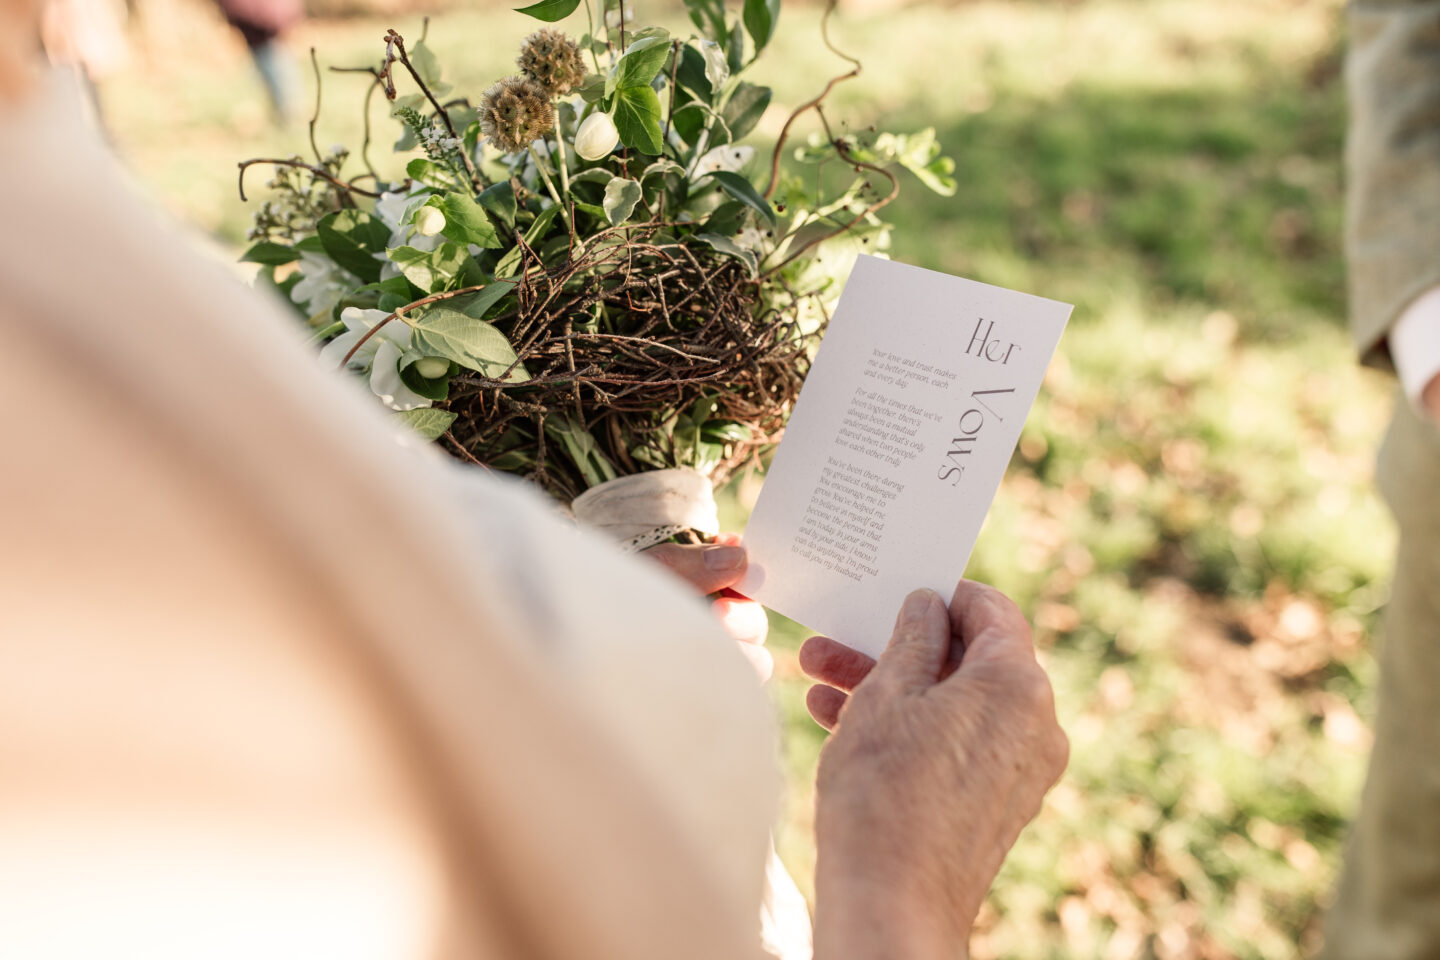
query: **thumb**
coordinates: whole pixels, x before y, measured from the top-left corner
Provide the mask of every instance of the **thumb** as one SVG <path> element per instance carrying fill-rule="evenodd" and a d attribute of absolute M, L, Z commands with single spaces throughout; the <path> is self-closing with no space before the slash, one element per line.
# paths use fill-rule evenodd
<path fill-rule="evenodd" d="M 725 544 L 687 545 L 664 543 L 646 550 L 644 555 L 660 563 L 691 584 L 700 594 L 714 593 L 737 582 L 743 574 L 747 565 L 747 556 L 743 547 Z"/>
<path fill-rule="evenodd" d="M 950 647 L 950 625 L 948 611 L 942 599 L 933 590 L 921 589 L 908 595 L 898 615 L 890 643 L 868 678 L 878 686 L 890 687 L 901 693 L 917 692 L 927 688 L 936 682 Z"/>

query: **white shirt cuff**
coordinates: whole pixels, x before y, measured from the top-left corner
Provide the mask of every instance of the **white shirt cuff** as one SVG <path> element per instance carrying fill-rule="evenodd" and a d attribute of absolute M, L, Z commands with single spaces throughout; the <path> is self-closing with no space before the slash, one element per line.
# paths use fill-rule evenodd
<path fill-rule="evenodd" d="M 1422 392 L 1431 379 L 1440 374 L 1440 285 L 1429 290 L 1409 306 L 1392 328 L 1388 336 L 1390 353 L 1405 395 L 1416 408 L 1420 408 Z"/>

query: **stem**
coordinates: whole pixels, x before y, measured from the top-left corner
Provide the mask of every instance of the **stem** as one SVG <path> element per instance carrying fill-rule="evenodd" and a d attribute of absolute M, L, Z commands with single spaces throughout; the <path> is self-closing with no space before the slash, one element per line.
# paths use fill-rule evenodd
<path fill-rule="evenodd" d="M 584 4 L 587 16 L 588 31 L 588 35 L 590 39 L 590 48 L 589 50 L 596 73 L 601 72 L 598 60 L 598 55 L 595 51 L 595 44 L 597 41 L 595 34 L 595 23 L 590 0 L 584 0 Z"/>
<path fill-rule="evenodd" d="M 562 115 L 557 103 L 555 110 L 555 126 L 557 138 L 558 166 L 561 182 L 561 191 L 567 199 L 570 195 L 570 189 L 568 169 L 563 133 Z"/>
<path fill-rule="evenodd" d="M 536 168 L 552 199 L 560 209 L 560 214 L 564 218 L 567 228 L 575 242 L 575 253 L 583 252 L 584 246 L 575 229 L 569 208 L 562 200 L 547 169 L 548 163 L 544 162 L 532 142 L 528 149 Z"/>

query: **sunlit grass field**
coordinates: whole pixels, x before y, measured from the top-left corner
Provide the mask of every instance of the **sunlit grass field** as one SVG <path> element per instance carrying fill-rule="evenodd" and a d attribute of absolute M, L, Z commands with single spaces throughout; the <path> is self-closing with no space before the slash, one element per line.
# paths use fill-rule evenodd
<path fill-rule="evenodd" d="M 982 0 L 948 5 L 842 9 L 834 38 L 865 63 L 863 75 L 838 88 L 828 116 L 855 126 L 934 127 L 957 162 L 958 196 L 940 200 L 914 184 L 887 213 L 895 223 L 893 257 L 1075 303 L 1077 307 L 969 570 L 1012 594 L 1031 617 L 1074 749 L 1070 771 L 1015 851 L 981 916 L 975 958 L 1285 958 L 1312 954 L 1364 769 L 1374 674 L 1368 650 L 1384 597 L 1393 529 L 1370 488 L 1371 452 L 1385 423 L 1388 384 L 1354 365 L 1344 329 L 1344 275 L 1340 247 L 1343 20 L 1334 0 L 1105 0 L 1052 3 Z M 177 217 L 213 238 L 218 257 L 234 256 L 249 218 L 234 189 L 237 159 L 304 151 L 305 123 L 274 130 L 242 45 L 199 0 L 142 0 L 131 65 L 100 83 L 111 136 L 142 184 Z M 794 653 L 804 631 L 777 620 L 775 697 L 783 720 L 790 790 L 778 841 L 804 889 L 813 863 L 810 781 L 824 734 L 807 719 Z M 476 92 L 510 69 L 514 46 L 533 23 L 497 8 L 456 5 L 432 21 L 429 40 L 459 88 Z M 817 7 L 786 8 L 778 37 L 757 71 L 783 106 L 801 102 L 844 66 L 819 44 Z M 309 22 L 291 38 L 298 54 L 315 45 L 323 66 L 375 61 L 387 26 L 418 36 L 419 13 Z M 326 74 L 318 146 L 360 141 L 363 77 Z M 395 133 L 377 103 L 373 155 L 384 171 L 402 167 L 387 151 Z M 731 524 L 740 526 L 756 484 L 743 482 L 725 500 Z M 774 107 L 759 132 L 773 138 L 787 111 Z M 654 18 L 681 29 L 680 12 L 665 7 Z"/>

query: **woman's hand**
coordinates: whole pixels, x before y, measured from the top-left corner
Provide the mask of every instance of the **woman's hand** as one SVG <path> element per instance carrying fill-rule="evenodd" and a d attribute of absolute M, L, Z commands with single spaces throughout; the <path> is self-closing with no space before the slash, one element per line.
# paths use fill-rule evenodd
<path fill-rule="evenodd" d="M 711 604 L 712 614 L 739 644 L 740 651 L 750 660 L 763 682 L 773 673 L 773 657 L 764 647 L 768 631 L 768 619 L 762 606 L 730 589 L 744 574 L 748 559 L 737 534 L 720 534 L 713 544 L 696 545 L 660 544 L 645 551 L 645 555 L 659 562 L 686 581 L 700 593 L 708 595 L 718 594 Z"/>
<path fill-rule="evenodd" d="M 1068 742 L 1057 724 L 1052 689 L 1034 654 L 1029 627 L 1013 603 L 994 589 L 962 580 L 948 610 L 939 596 L 929 590 L 910 594 L 900 612 L 890 644 L 878 663 L 823 638 L 812 638 L 801 650 L 801 666 L 827 684 L 811 690 L 807 703 L 815 718 L 835 731 L 821 755 L 817 792 L 816 959 L 963 956 L 973 919 L 1005 856 L 1067 764 Z"/>

